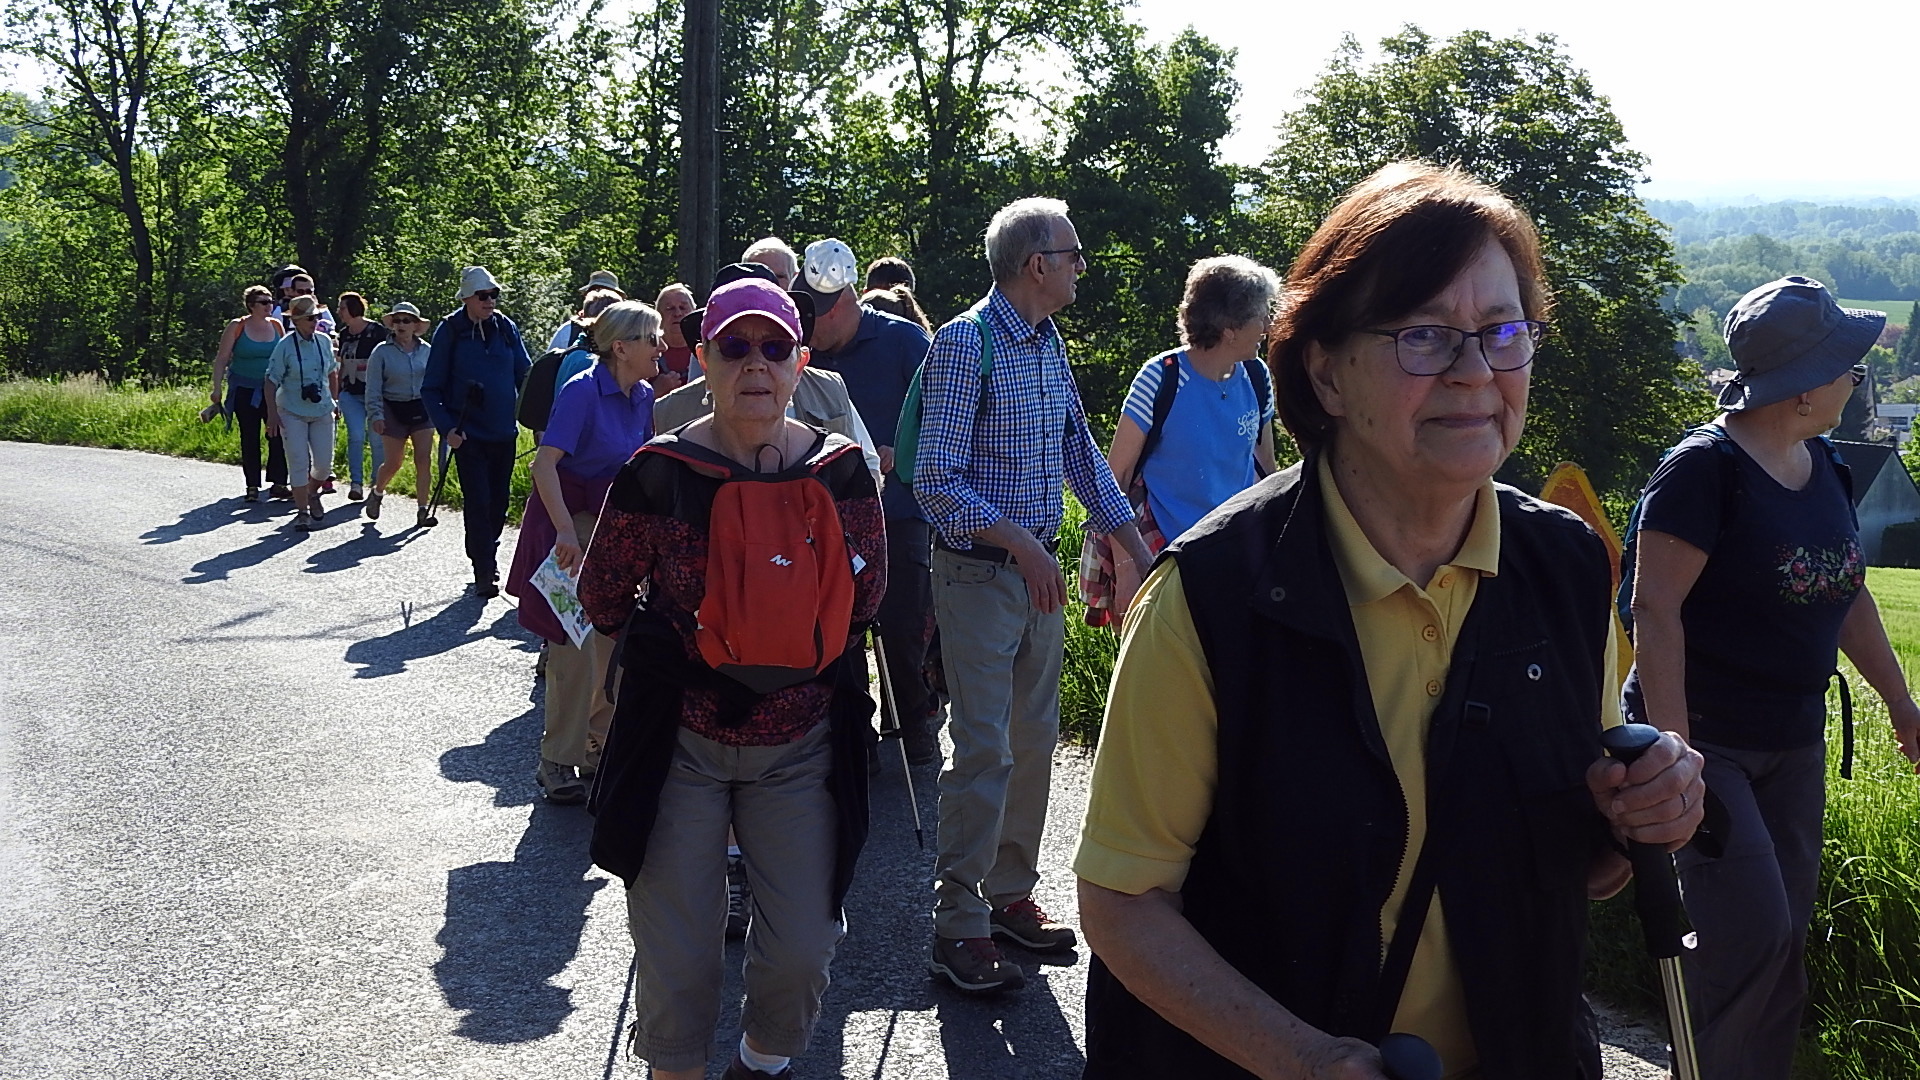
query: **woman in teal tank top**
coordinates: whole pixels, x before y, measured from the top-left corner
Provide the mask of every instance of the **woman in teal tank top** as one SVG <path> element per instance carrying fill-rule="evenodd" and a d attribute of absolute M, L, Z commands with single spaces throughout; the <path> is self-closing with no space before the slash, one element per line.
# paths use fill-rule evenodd
<path fill-rule="evenodd" d="M 241 463 L 246 485 L 245 502 L 258 502 L 261 473 L 261 438 L 270 404 L 263 399 L 267 361 L 285 331 L 279 322 L 269 316 L 274 296 L 265 286 L 254 285 L 242 293 L 246 314 L 227 323 L 214 361 L 210 400 L 228 416 L 229 427 L 236 418 L 240 425 Z M 279 437 L 269 435 L 265 468 L 272 498 L 291 498 L 283 445 Z"/>

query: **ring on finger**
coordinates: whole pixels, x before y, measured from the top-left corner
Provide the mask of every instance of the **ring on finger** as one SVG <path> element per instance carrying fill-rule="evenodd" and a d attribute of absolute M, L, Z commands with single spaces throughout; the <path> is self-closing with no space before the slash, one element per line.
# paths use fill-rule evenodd
<path fill-rule="evenodd" d="M 1680 799 L 1682 803 L 1683 813 L 1690 812 L 1690 802 L 1685 791 L 1680 792 Z"/>

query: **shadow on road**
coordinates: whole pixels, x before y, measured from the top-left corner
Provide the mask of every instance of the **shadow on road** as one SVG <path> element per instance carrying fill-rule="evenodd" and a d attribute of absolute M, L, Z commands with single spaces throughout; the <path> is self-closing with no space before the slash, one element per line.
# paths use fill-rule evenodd
<path fill-rule="evenodd" d="M 440 756 L 440 771 L 446 779 L 459 783 L 480 783 L 495 788 L 494 805 L 503 807 L 532 805 L 541 802 L 532 774 L 544 728 L 544 681 L 536 682 L 529 697 L 531 708 L 494 728 L 481 743 L 452 747 Z"/>
<path fill-rule="evenodd" d="M 149 546 L 176 542 L 187 537 L 211 532 L 229 524 L 263 520 L 269 511 L 265 503 L 247 504 L 238 497 L 218 501 L 183 512 L 177 522 L 156 527 L 139 537 Z"/>
<path fill-rule="evenodd" d="M 493 621 L 484 627 L 479 625 L 487 611 L 487 603 L 468 593 L 421 621 L 411 622 L 410 607 L 402 607 L 404 625 L 391 633 L 355 642 L 345 651 L 344 660 L 358 666 L 354 678 L 376 678 L 405 672 L 409 662 L 444 652 L 481 638 L 492 637 L 518 642 L 523 651 L 537 651 L 537 637 L 519 626 L 514 607 L 503 607 Z"/>
<path fill-rule="evenodd" d="M 182 579 L 183 584 L 200 584 L 226 579 L 235 571 L 260 564 L 280 553 L 290 550 L 305 541 L 309 535 L 277 528 L 262 536 L 249 546 L 216 555 L 193 565 L 191 575 Z"/>
<path fill-rule="evenodd" d="M 464 1013 L 454 1032 L 481 1044 L 529 1043 L 557 1033 L 574 1009 L 571 990 L 551 983 L 574 960 L 594 895 L 607 884 L 606 878 L 587 878 L 589 823 L 582 807 L 553 807 L 537 800 L 511 862 L 483 862 L 455 869 L 448 874 L 445 924 L 436 939 L 445 952 L 433 969 L 448 1006 Z M 524 761 L 529 744 L 518 740 L 510 753 L 516 762 Z"/>
<path fill-rule="evenodd" d="M 316 574 L 332 573 L 357 567 L 367 560 L 396 553 L 423 535 L 426 530 L 410 526 L 400 532 L 380 533 L 374 523 L 362 520 L 359 534 L 345 541 L 322 549 L 310 556 L 304 572 Z"/>

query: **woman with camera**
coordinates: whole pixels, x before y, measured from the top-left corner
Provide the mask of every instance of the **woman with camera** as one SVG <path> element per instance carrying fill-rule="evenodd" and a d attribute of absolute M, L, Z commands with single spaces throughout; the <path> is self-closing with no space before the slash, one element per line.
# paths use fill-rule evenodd
<path fill-rule="evenodd" d="M 384 440 L 384 462 L 378 466 L 365 511 L 368 520 L 378 520 L 386 488 L 404 462 L 407 443 L 412 442 L 417 510 L 416 526 L 428 527 L 438 523 L 430 512 L 433 427 L 420 393 L 431 348 L 420 334 L 426 323 L 415 305 L 405 302 L 395 304 L 382 321 L 389 337 L 374 348 L 366 365 L 368 426 Z"/>
<path fill-rule="evenodd" d="M 296 296 L 287 309 L 294 329 L 275 346 L 265 369 L 265 387 L 277 407 L 269 419 L 269 434 L 283 438 L 290 479 L 295 481 L 292 491 L 297 510 L 294 530 L 308 532 L 323 513 L 316 485 L 325 477 L 331 462 L 338 382 L 338 367 L 331 338 L 317 331 L 319 304 L 309 295 Z"/>

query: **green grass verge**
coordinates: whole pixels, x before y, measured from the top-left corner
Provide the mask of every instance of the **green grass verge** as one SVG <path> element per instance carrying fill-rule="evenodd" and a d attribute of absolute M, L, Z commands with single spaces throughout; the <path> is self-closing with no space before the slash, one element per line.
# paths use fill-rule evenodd
<path fill-rule="evenodd" d="M 1841 307 L 1876 310 L 1887 314 L 1890 325 L 1906 326 L 1911 316 L 1914 300 L 1862 300 L 1836 299 Z"/>
<path fill-rule="evenodd" d="M 150 390 L 111 386 L 89 375 L 56 381 L 17 379 L 0 382 L 0 440 L 134 450 L 236 465 L 233 494 L 240 493 L 238 433 L 219 420 L 202 424 L 197 414 L 209 402 L 204 386 L 182 386 Z M 531 486 L 527 456 L 522 456 L 514 471 L 510 518 L 517 524 Z M 416 479 L 410 456 L 388 488 L 392 494 L 414 495 Z M 455 508 L 463 505 L 456 471 L 446 481 L 440 504 Z M 341 426 L 335 437 L 335 474 L 347 477 L 345 426 Z M 520 448 L 523 453 L 532 449 L 531 434 L 520 431 Z"/>

